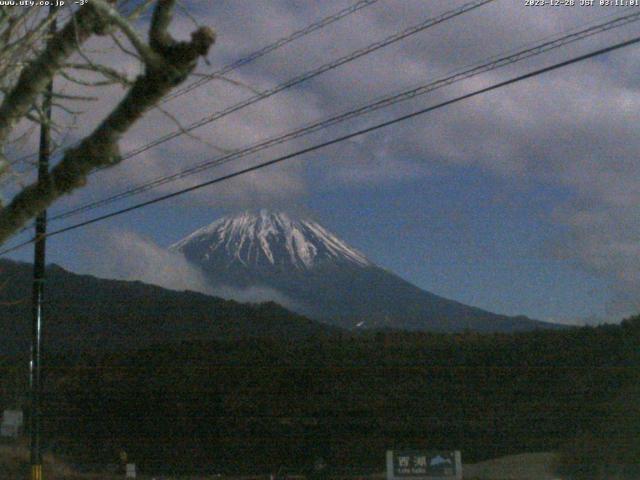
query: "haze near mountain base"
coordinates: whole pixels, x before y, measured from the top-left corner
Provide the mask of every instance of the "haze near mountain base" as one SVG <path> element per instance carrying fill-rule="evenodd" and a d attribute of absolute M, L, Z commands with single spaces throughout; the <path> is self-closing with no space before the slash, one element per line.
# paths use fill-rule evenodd
<path fill-rule="evenodd" d="M 554 325 L 521 317 L 510 317 L 496 314 L 450 300 L 420 289 L 391 272 L 377 266 L 363 254 L 311 219 L 263 209 L 223 217 L 199 229 L 170 247 L 172 251 L 181 252 L 189 262 L 200 269 L 213 286 L 225 286 L 242 289 L 266 287 L 277 290 L 295 303 L 288 307 L 312 318 L 345 328 L 382 328 L 447 332 L 470 330 L 486 332 L 501 332 L 555 327 Z"/>

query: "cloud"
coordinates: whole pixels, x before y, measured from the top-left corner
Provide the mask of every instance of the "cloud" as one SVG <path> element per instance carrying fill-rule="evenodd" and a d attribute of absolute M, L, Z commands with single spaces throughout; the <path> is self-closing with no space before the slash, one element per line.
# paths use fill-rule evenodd
<path fill-rule="evenodd" d="M 295 301 L 287 296 L 269 287 L 257 287 L 239 288 L 228 286 L 217 286 L 212 288 L 211 293 L 216 296 L 237 301 L 243 303 L 252 303 L 275 302 L 291 310 L 298 312 L 302 311 Z"/>
<path fill-rule="evenodd" d="M 143 282 L 178 291 L 190 290 L 214 296 L 235 300 L 242 303 L 259 303 L 272 301 L 298 312 L 297 304 L 285 295 L 271 288 L 264 287 L 237 288 L 224 285 L 213 285 L 199 268 L 190 263 L 181 253 L 167 250 L 151 240 L 129 231 L 103 229 L 94 233 L 95 239 L 92 250 L 85 249 L 81 254 L 85 257 L 81 263 L 83 272 L 103 278 Z"/>
<path fill-rule="evenodd" d="M 90 255 L 85 252 L 85 265 L 88 273 L 104 278 L 127 280 L 135 280 L 156 285 L 174 290 L 190 290 L 213 295 L 213 290 L 204 275 L 195 267 L 189 264 L 181 254 L 171 252 L 159 246 L 152 241 L 144 238 L 133 232 L 125 231 L 108 230 L 102 229 L 99 241 L 92 242 L 95 246 Z"/>
<path fill-rule="evenodd" d="M 612 311 L 634 310 L 640 289 L 637 222 L 640 199 L 640 136 L 636 135 L 640 117 L 639 50 L 632 47 L 505 88 L 319 152 L 304 159 L 269 168 L 184 196 L 182 206 L 249 207 L 296 201 L 310 192 L 363 186 L 378 188 L 427 178 L 436 167 L 470 166 L 512 182 L 515 187 L 536 182 L 570 192 L 548 215 L 567 235 L 547 254 L 566 259 L 600 277 L 608 278 L 616 294 L 611 306 Z M 343 66 L 192 132 L 195 138 L 184 135 L 92 177 L 88 188 L 66 198 L 64 206 L 97 198 L 188 167 L 219 154 L 216 148 L 235 149 L 428 81 L 487 58 L 584 25 L 627 13 L 621 9 L 593 7 L 555 8 L 526 8 L 522 2 L 500 1 L 470 12 Z M 463 3 L 414 0 L 392 0 L 380 2 L 229 74 L 238 82 L 263 90 Z M 184 5 L 197 15 L 198 22 L 215 27 L 219 37 L 210 54 L 211 67 L 201 63 L 199 70 L 207 74 L 346 5 L 350 2 L 262 2 L 221 1 L 214 4 L 190 1 Z M 634 24 L 560 49 L 540 57 L 461 82 L 428 95 L 231 164 L 192 176 L 159 188 L 158 193 L 174 191 L 323 140 L 436 103 L 507 78 L 634 36 L 639 28 Z M 184 126 L 254 95 L 249 89 L 223 81 L 211 82 L 162 106 Z M 123 138 L 122 151 L 128 151 L 177 128 L 171 117 L 156 109 Z M 112 88 L 83 116 L 76 137 L 89 132 L 122 92 Z M 124 65 L 132 75 L 136 67 L 124 54 L 109 50 L 101 55 L 112 66 Z M 194 24 L 187 16 L 178 16 L 171 29 L 181 38 L 187 38 Z M 174 285 L 182 285 L 192 275 L 176 267 L 184 278 L 171 280 Z M 177 260 L 162 257 L 167 264 Z M 101 45 L 98 38 L 91 48 Z"/>

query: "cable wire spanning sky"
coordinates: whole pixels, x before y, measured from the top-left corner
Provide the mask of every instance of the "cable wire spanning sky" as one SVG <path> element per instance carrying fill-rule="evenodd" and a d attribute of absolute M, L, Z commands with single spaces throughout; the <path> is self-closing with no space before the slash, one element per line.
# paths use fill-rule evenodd
<path fill-rule="evenodd" d="M 613 28 L 617 28 L 640 20 L 640 10 L 599 24 L 582 29 L 505 56 L 490 59 L 486 62 L 479 65 L 474 65 L 423 85 L 386 97 L 337 115 L 286 133 L 286 134 L 264 140 L 258 143 L 203 162 L 171 175 L 158 178 L 102 199 L 79 206 L 51 217 L 50 221 L 67 218 L 88 210 L 100 207 L 124 198 L 138 194 L 176 180 L 214 167 L 272 146 L 358 116 L 431 92 L 437 89 L 482 73 L 511 64 L 602 32 Z M 166 141 L 167 137 L 163 137 L 144 146 L 143 150 L 139 149 L 124 155 L 123 160 L 127 160 L 144 151 Z M 214 116 L 207 119 L 207 123 L 218 118 Z M 184 134 L 176 131 L 175 136 Z"/>
<path fill-rule="evenodd" d="M 86 229 L 51 238 L 49 260 L 77 271 L 89 272 L 96 261 L 125 263 L 132 250 L 110 248 L 110 237 L 138 238 L 141 243 L 165 246 L 227 212 L 245 208 L 268 207 L 307 211 L 377 263 L 429 291 L 495 312 L 570 322 L 617 320 L 638 310 L 640 271 L 640 167 L 637 161 L 638 46 L 632 46 L 455 103 L 422 116 L 309 153 L 305 159 L 259 170 Z M 191 16 L 178 19 L 175 34 L 184 35 L 193 28 L 192 17 L 218 30 L 218 41 L 201 73 L 225 71 L 226 82 L 204 76 L 172 96 L 123 139 L 122 151 L 138 153 L 116 168 L 95 173 L 86 188 L 62 201 L 51 213 L 78 212 L 67 220 L 60 215 L 60 229 L 114 210 L 101 200 L 153 183 L 155 188 L 138 192 L 137 200 L 120 199 L 122 207 L 182 189 L 376 125 L 638 36 L 640 7 L 527 7 L 524 1 L 463 2 L 406 0 L 295 2 L 275 1 L 258 4 L 249 1 L 185 2 Z M 589 29 L 599 29 L 579 40 L 447 83 L 416 97 L 345 119 L 208 168 L 196 168 L 208 159 L 221 158 L 374 103 L 478 67 Z M 78 138 L 96 123 L 116 97 L 117 91 L 102 97 L 73 135 Z M 376 49 L 367 49 L 438 17 L 444 20 Z M 176 119 L 185 127 L 218 115 L 214 112 L 228 112 L 187 134 L 173 135 Z M 29 251 L 20 250 L 13 257 L 29 261 Z M 118 64 L 118 53 L 106 53 L 104 59 Z M 93 203 L 92 212 L 77 209 Z M 267 52 L 252 58 L 252 52 Z"/>

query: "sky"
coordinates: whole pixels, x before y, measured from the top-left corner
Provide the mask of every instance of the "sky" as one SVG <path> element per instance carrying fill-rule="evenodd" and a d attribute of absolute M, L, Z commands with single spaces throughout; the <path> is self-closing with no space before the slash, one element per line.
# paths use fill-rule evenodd
<path fill-rule="evenodd" d="M 157 283 L 158 271 L 178 270 L 162 252 L 168 246 L 222 215 L 250 208 L 273 208 L 308 214 L 384 268 L 433 293 L 494 312 L 568 323 L 616 322 L 640 310 L 640 240 L 639 86 L 640 46 L 636 45 L 520 82 L 244 176 L 49 239 L 47 260 L 77 272 L 136 277 Z M 52 215 L 191 166 L 222 154 L 434 80 L 479 63 L 640 9 L 611 6 L 526 6 L 525 0 L 496 0 L 317 76 L 127 160 L 115 167 L 92 175 L 85 187 L 55 204 Z M 162 104 L 121 139 L 121 151 L 128 151 L 236 103 L 467 2 L 443 0 L 380 0 L 203 86 Z M 187 38 L 198 24 L 214 27 L 218 36 L 206 62 L 199 63 L 198 73 L 208 74 L 308 25 L 356 3 L 352 0 L 183 1 L 171 27 L 176 38 Z M 222 175 L 470 92 L 483 87 L 640 35 L 640 21 L 465 80 L 419 97 L 162 186 L 154 190 L 50 225 L 55 229 Z M 67 126 L 63 142 L 71 142 L 92 130 L 123 94 L 122 87 L 92 89 L 97 98 L 77 119 L 58 109 L 59 122 Z M 140 70 L 135 60 L 112 47 L 108 39 L 97 38 L 86 47 L 87 54 L 132 76 Z M 36 137 L 7 153 L 18 156 L 36 150 Z M 64 92 L 78 92 L 79 88 L 59 78 L 55 86 Z M 29 247 L 12 254 L 11 258 L 30 261 L 33 253 Z M 23 183 L 31 178 L 27 166 L 19 167 Z M 144 17 L 136 26 L 144 33 L 147 24 Z M 164 286 L 173 286 L 167 272 Z"/>

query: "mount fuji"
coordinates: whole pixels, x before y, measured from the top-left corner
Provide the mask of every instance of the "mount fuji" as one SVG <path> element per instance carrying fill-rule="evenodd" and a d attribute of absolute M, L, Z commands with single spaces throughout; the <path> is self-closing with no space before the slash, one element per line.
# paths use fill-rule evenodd
<path fill-rule="evenodd" d="M 311 219 L 294 217 L 286 213 L 263 210 L 256 212 L 246 211 L 237 215 L 223 217 L 199 229 L 170 247 L 172 251 L 182 253 L 189 262 L 201 269 L 213 285 L 243 289 L 264 288 L 275 290 L 291 300 L 287 307 L 315 319 L 345 328 L 384 328 L 441 332 L 457 332 L 465 330 L 488 332 L 502 332 L 556 327 L 555 325 L 520 317 L 510 317 L 496 314 L 435 295 L 417 287 L 375 264 L 363 254 Z"/>

